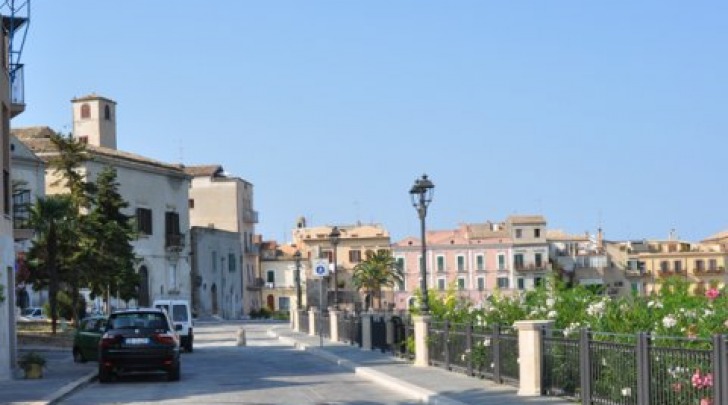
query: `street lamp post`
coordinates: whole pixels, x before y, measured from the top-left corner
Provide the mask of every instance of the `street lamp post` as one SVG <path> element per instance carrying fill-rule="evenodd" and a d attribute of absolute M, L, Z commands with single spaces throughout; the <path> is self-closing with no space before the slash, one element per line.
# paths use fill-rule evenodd
<path fill-rule="evenodd" d="M 421 224 L 421 264 L 420 268 L 421 272 L 421 284 L 422 297 L 421 313 L 426 314 L 429 310 L 427 286 L 426 257 L 426 235 L 425 220 L 427 212 L 427 208 L 431 202 L 434 192 L 434 185 L 424 173 L 421 178 L 416 179 L 414 184 L 410 190 L 410 194 L 413 205 L 417 211 Z"/>
<path fill-rule="evenodd" d="M 334 296 L 334 308 L 338 310 L 338 297 L 337 266 L 337 247 L 341 233 L 337 226 L 334 226 L 329 235 L 330 241 L 332 245 L 333 249 L 333 268 Z"/>
<path fill-rule="evenodd" d="M 299 311 L 302 307 L 302 296 L 300 272 L 301 254 L 300 250 L 296 250 L 293 256 L 295 261 L 295 278 L 296 288 L 297 304 L 297 308 Z"/>

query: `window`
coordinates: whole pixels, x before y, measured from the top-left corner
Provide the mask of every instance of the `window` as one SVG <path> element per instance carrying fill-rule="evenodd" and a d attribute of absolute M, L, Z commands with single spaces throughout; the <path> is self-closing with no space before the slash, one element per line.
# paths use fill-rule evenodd
<path fill-rule="evenodd" d="M 514 265 L 515 269 L 520 270 L 524 268 L 524 258 L 523 254 L 515 254 L 514 257 Z"/>
<path fill-rule="evenodd" d="M 710 271 L 714 271 L 717 270 L 717 260 L 715 259 L 710 259 L 708 263 L 709 265 L 709 269 Z"/>
<path fill-rule="evenodd" d="M 79 136 L 78 139 L 79 143 L 84 144 L 88 144 L 88 136 Z"/>
<path fill-rule="evenodd" d="M 465 257 L 463 256 L 457 256 L 457 266 L 458 272 L 464 272 L 465 270 Z"/>
<path fill-rule="evenodd" d="M 349 262 L 353 263 L 357 263 L 361 262 L 361 251 L 359 250 L 350 250 L 349 253 Z"/>
<path fill-rule="evenodd" d="M 445 267 L 444 256 L 437 256 L 437 264 L 436 262 L 438 272 L 443 272 L 445 271 Z"/>
<path fill-rule="evenodd" d="M 457 280 L 458 291 L 459 290 L 464 290 L 465 288 L 465 280 L 463 277 L 459 277 Z"/>
<path fill-rule="evenodd" d="M 543 283 L 543 279 L 541 277 L 538 277 L 534 278 L 534 286 L 537 287 L 541 286 Z"/>
<path fill-rule="evenodd" d="M 189 199 L 188 202 L 188 206 L 190 209 L 194 209 L 195 205 L 195 200 L 193 199 Z"/>
<path fill-rule="evenodd" d="M 228 257 L 228 268 L 229 272 L 235 272 L 236 270 L 236 256 L 233 254 L 229 254 Z"/>
<path fill-rule="evenodd" d="M 30 190 L 24 189 L 16 189 L 12 197 L 13 203 L 12 202 L 13 210 L 13 219 L 14 229 L 25 229 L 29 228 L 30 212 L 31 203 L 30 202 L 31 197 Z"/>
<path fill-rule="evenodd" d="M 517 288 L 520 290 L 524 290 L 525 288 L 525 280 L 522 278 L 518 278 L 517 281 Z"/>
<path fill-rule="evenodd" d="M 675 260 L 674 263 L 674 271 L 677 273 L 681 273 L 682 269 L 682 262 L 678 260 Z"/>
<path fill-rule="evenodd" d="M 484 257 L 483 255 L 480 255 L 476 256 L 476 266 L 477 270 L 481 271 L 484 270 Z"/>
<path fill-rule="evenodd" d="M 669 270 L 669 262 L 667 261 L 661 261 L 660 264 L 660 271 L 663 272 L 668 272 Z"/>
<path fill-rule="evenodd" d="M 111 113 L 110 108 L 107 104 L 104 109 L 104 119 L 107 120 L 111 120 Z"/>
<path fill-rule="evenodd" d="M 183 242 L 182 235 L 180 232 L 179 213 L 170 211 L 165 213 L 165 247 L 181 247 Z"/>
<path fill-rule="evenodd" d="M 266 273 L 266 282 L 269 283 L 275 283 L 275 271 L 273 270 L 268 270 Z"/>
<path fill-rule="evenodd" d="M 289 310 L 290 308 L 290 299 L 289 297 L 281 296 L 282 297 L 278 297 L 278 304 L 279 310 L 284 311 Z"/>
<path fill-rule="evenodd" d="M 485 278 L 483 277 L 478 277 L 477 279 L 477 283 L 478 291 L 484 291 L 485 287 Z"/>
<path fill-rule="evenodd" d="M 396 260 L 397 267 L 402 273 L 403 275 L 405 272 L 405 262 L 404 258 L 400 257 L 399 256 Z"/>
<path fill-rule="evenodd" d="M 537 268 L 541 268 L 543 264 L 542 258 L 542 254 L 540 253 L 536 253 L 535 256 L 535 267 Z"/>
<path fill-rule="evenodd" d="M 441 290 L 445 290 L 445 279 L 443 278 L 439 278 L 437 281 L 438 289 Z"/>
<path fill-rule="evenodd" d="M 137 228 L 140 233 L 146 235 L 152 235 L 153 230 L 152 223 L 152 213 L 151 209 L 143 208 L 136 208 L 136 214 Z"/>
<path fill-rule="evenodd" d="M 176 264 L 174 264 L 170 263 L 168 268 L 169 274 L 169 282 L 170 286 L 169 289 L 172 290 L 176 290 L 177 288 L 177 268 Z"/>
<path fill-rule="evenodd" d="M 502 289 L 506 289 L 509 288 L 509 281 L 507 277 L 498 277 L 497 280 L 497 284 L 498 288 Z"/>
<path fill-rule="evenodd" d="M 534 238 L 540 238 L 541 234 L 541 232 L 540 228 L 535 228 L 534 231 Z"/>
<path fill-rule="evenodd" d="M 704 271 L 705 269 L 705 264 L 704 260 L 700 259 L 695 261 L 695 271 L 700 272 Z"/>
<path fill-rule="evenodd" d="M 503 254 L 499 254 L 498 257 L 498 270 L 505 270 L 506 265 L 505 262 L 505 255 Z"/>
<path fill-rule="evenodd" d="M 515 238 L 522 238 L 522 229 L 515 229 Z"/>
<path fill-rule="evenodd" d="M 87 104 L 82 104 L 80 111 L 81 120 L 82 119 L 86 119 L 90 118 L 91 114 L 90 106 Z"/>

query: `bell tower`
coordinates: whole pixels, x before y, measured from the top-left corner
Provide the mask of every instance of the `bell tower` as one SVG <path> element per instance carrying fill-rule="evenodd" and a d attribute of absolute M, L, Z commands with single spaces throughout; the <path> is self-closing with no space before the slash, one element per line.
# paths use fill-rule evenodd
<path fill-rule="evenodd" d="M 93 94 L 86 96 L 72 99 L 73 121 L 73 137 L 80 142 L 99 147 L 103 147 L 113 149 L 117 149 L 116 132 L 116 102 L 110 99 Z"/>

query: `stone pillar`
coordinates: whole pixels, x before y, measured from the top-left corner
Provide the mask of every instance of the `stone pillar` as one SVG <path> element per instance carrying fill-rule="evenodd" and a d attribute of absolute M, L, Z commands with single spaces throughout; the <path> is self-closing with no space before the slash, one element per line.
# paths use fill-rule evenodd
<path fill-rule="evenodd" d="M 317 326 L 316 322 L 317 318 L 317 312 L 318 312 L 316 308 L 312 307 L 309 311 L 309 335 L 312 336 L 316 336 L 317 330 Z"/>
<path fill-rule="evenodd" d="M 334 342 L 339 342 L 339 332 L 338 328 L 339 322 L 339 318 L 343 315 L 342 311 L 334 309 L 329 309 L 330 323 L 330 340 Z"/>
<path fill-rule="evenodd" d="M 413 317 L 415 341 L 415 361 L 414 365 L 417 367 L 429 367 L 429 350 L 427 344 L 429 328 L 431 317 L 426 315 L 418 315 Z"/>
<path fill-rule="evenodd" d="M 553 321 L 541 320 L 535 320 L 531 321 L 518 321 L 514 325 L 518 331 L 519 351 L 520 387 L 518 393 L 519 396 L 541 396 L 542 368 L 543 355 L 542 350 L 542 332 L 544 328 L 550 329 L 554 323 Z"/>
<path fill-rule="evenodd" d="M 296 298 L 294 296 L 291 300 L 291 306 L 289 309 L 290 321 L 290 325 L 291 329 L 295 331 L 299 331 L 300 329 L 298 323 L 298 314 Z"/>
<path fill-rule="evenodd" d="M 362 350 L 372 350 L 373 346 L 372 341 L 372 319 L 373 317 L 371 313 L 362 313 L 361 317 L 362 327 Z"/>
<path fill-rule="evenodd" d="M 386 336 L 386 344 L 391 350 L 394 343 L 394 339 L 395 331 L 393 317 L 392 312 L 385 314 Z"/>

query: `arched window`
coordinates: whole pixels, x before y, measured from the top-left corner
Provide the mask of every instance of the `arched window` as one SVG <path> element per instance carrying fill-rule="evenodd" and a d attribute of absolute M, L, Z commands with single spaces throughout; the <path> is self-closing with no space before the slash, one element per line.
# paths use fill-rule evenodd
<path fill-rule="evenodd" d="M 111 120 L 111 114 L 110 107 L 107 105 L 106 104 L 104 111 L 104 116 L 105 120 Z"/>
<path fill-rule="evenodd" d="M 88 104 L 83 104 L 81 107 L 81 118 L 83 119 L 90 118 L 91 114 L 90 107 Z"/>

